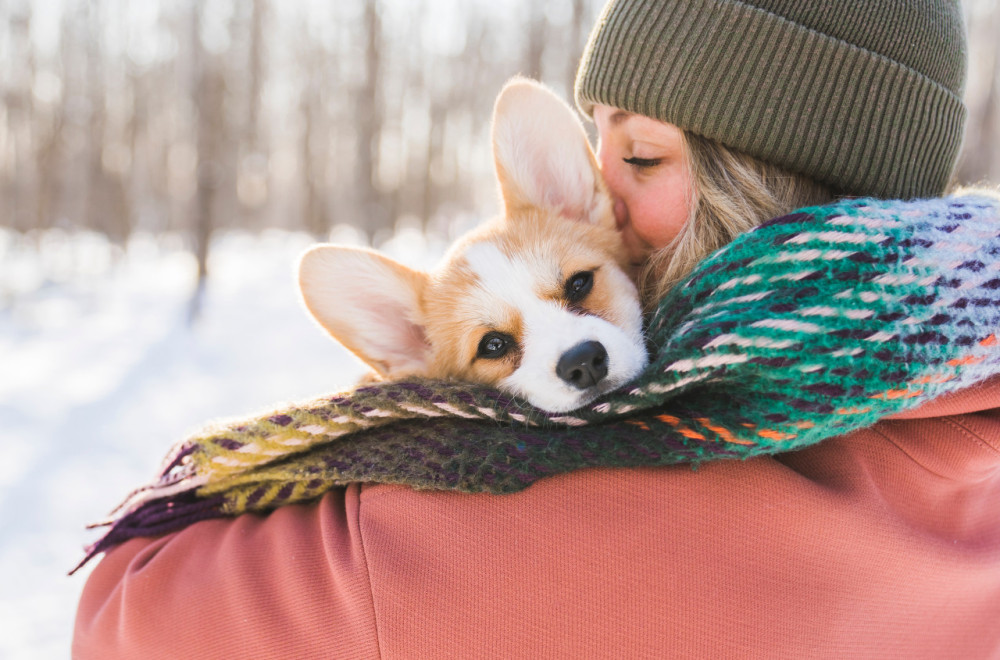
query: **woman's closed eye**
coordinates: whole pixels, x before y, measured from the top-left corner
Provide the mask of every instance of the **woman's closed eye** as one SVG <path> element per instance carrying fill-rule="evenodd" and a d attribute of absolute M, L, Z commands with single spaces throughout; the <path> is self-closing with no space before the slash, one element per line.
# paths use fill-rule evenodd
<path fill-rule="evenodd" d="M 623 161 L 633 167 L 640 170 L 652 168 L 657 166 L 662 163 L 663 158 L 650 158 L 631 157 L 627 158 L 623 158 Z"/>

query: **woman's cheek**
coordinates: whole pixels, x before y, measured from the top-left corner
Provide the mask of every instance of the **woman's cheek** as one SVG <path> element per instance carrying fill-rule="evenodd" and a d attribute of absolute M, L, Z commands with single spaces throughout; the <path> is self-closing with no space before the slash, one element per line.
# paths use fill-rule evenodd
<path fill-rule="evenodd" d="M 636 229 L 636 233 L 652 248 L 658 249 L 666 246 L 675 238 L 689 218 L 689 179 L 684 176 L 665 177 L 661 185 L 655 190 L 648 190 L 634 210 L 631 220 Z"/>
<path fill-rule="evenodd" d="M 673 220 L 674 213 L 668 206 L 670 202 L 669 198 L 652 199 L 647 197 L 635 208 L 631 218 L 631 222 L 638 237 L 651 248 L 656 249 L 662 248 L 670 242 L 677 233 Z"/>

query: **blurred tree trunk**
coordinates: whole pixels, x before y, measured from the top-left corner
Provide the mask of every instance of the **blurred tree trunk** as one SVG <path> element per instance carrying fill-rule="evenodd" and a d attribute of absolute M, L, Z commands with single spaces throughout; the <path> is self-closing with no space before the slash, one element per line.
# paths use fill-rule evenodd
<path fill-rule="evenodd" d="M 429 115 L 429 128 L 426 145 L 425 164 L 422 171 L 421 218 L 425 231 L 436 214 L 439 203 L 438 190 L 439 186 L 434 177 L 434 170 L 440 168 L 443 152 L 445 125 L 448 115 L 448 109 L 449 103 L 444 100 L 432 99 L 430 104 Z"/>
<path fill-rule="evenodd" d="M 208 273 L 208 260 L 211 239 L 216 225 L 215 211 L 217 194 L 222 176 L 221 166 L 224 126 L 223 107 L 225 84 L 218 62 L 213 57 L 207 57 L 201 42 L 200 31 L 200 2 L 192 5 L 192 57 L 194 64 L 193 92 L 196 116 L 196 184 L 193 209 L 192 236 L 197 267 L 197 284 L 189 306 L 189 320 L 195 320 L 199 315 Z"/>
<path fill-rule="evenodd" d="M 980 176 L 994 183 L 1000 181 L 1000 48 L 994 50 L 992 70 L 989 87 L 977 130 L 976 139 L 980 146 L 978 152 L 982 161 L 979 167 Z M 994 24 L 1000 27 L 1000 20 L 996 20 L 997 13 L 994 9 Z"/>
<path fill-rule="evenodd" d="M 979 103 L 971 107 L 962 156 L 955 180 L 965 184 L 1000 181 L 1000 49 L 996 45 L 996 36 L 1000 30 L 1000 12 L 995 5 L 987 3 L 970 3 L 966 10 L 977 13 L 977 19 L 969 26 L 971 42 L 991 43 L 992 49 L 971 64 L 982 67 L 975 80 L 969 79 L 970 88 L 985 87 Z"/>
<path fill-rule="evenodd" d="M 380 89 L 382 82 L 381 60 L 383 43 L 380 15 L 381 7 L 378 0 L 365 0 L 363 14 L 365 79 L 356 97 L 357 147 L 355 151 L 357 160 L 355 193 L 357 210 L 361 215 L 358 221 L 370 237 L 390 227 L 390 218 L 378 186 L 378 163 L 383 117 L 383 107 Z"/>
<path fill-rule="evenodd" d="M 991 161 L 984 171 L 988 180 L 995 185 L 1000 181 L 1000 55 L 994 69 L 998 72 L 993 79 L 987 109 L 985 113 L 984 123 L 989 122 L 989 127 L 983 137 L 983 142 L 987 145 L 986 149 L 991 155 Z M 1000 54 L 1000 49 L 995 52 Z"/>
<path fill-rule="evenodd" d="M 264 25 L 267 15 L 267 6 L 265 0 L 252 0 L 248 19 L 247 34 L 245 108 L 246 114 L 242 122 L 242 133 L 238 150 L 237 175 L 237 196 L 246 226 L 259 228 L 261 211 L 269 198 L 272 187 L 269 177 L 267 147 L 262 138 L 261 107 L 264 85 L 264 62 L 265 58 Z"/>
<path fill-rule="evenodd" d="M 249 90 L 248 95 L 248 114 L 246 122 L 246 140 L 251 150 L 256 150 L 259 136 L 260 118 L 260 112 L 263 84 L 263 27 L 266 9 L 264 0 L 252 0 L 252 6 L 250 22 L 250 37 L 248 55 Z"/>
<path fill-rule="evenodd" d="M 323 51 L 311 46 L 303 59 L 305 63 L 304 86 L 300 99 L 300 113 L 303 123 L 300 135 L 300 158 L 303 169 L 302 183 L 303 189 L 303 218 L 306 230 L 315 238 L 321 240 L 326 238 L 331 228 L 326 200 L 327 158 L 327 134 L 322 91 L 326 70 Z"/>
<path fill-rule="evenodd" d="M 589 26 L 587 12 L 587 0 L 571 0 L 571 12 L 568 29 L 568 38 L 571 45 L 567 54 L 567 64 L 565 80 L 565 86 L 568 101 L 572 102 L 575 79 L 580 57 L 585 46 L 585 41 L 588 35 L 587 30 Z"/>
<path fill-rule="evenodd" d="M 527 45 L 524 57 L 524 68 L 523 73 L 529 77 L 536 79 L 542 79 L 543 69 L 543 60 L 546 42 L 548 36 L 547 23 L 544 11 L 544 2 L 530 1 L 530 17 L 527 29 Z"/>
<path fill-rule="evenodd" d="M 85 83 L 87 106 L 87 117 L 85 169 L 85 184 L 84 188 L 86 199 L 84 210 L 84 225 L 95 230 L 103 227 L 103 176 L 101 156 L 105 121 L 105 81 L 100 50 L 101 45 L 99 20 L 97 7 L 88 3 L 81 7 L 81 11 L 85 12 Z"/>
<path fill-rule="evenodd" d="M 54 225 L 55 215 L 59 207 L 60 191 L 58 179 L 58 170 L 62 160 L 62 152 L 60 148 L 65 104 L 61 103 L 59 107 L 54 110 L 54 116 L 48 121 L 43 135 L 39 135 L 39 145 L 37 155 L 38 180 L 37 184 L 38 196 L 36 207 L 36 214 L 33 227 L 39 229 L 47 229 Z"/>
<path fill-rule="evenodd" d="M 3 223 L 20 231 L 31 230 L 32 207 L 34 200 L 32 175 L 37 166 L 32 148 L 34 106 L 32 93 L 34 60 L 30 36 L 32 16 L 30 5 L 20 10 L 4 7 L 3 15 L 7 20 L 8 41 L 7 45 L 12 59 L 17 62 L 0 81 L 0 101 L 3 105 L 5 153 L 0 161 L 4 166 Z"/>

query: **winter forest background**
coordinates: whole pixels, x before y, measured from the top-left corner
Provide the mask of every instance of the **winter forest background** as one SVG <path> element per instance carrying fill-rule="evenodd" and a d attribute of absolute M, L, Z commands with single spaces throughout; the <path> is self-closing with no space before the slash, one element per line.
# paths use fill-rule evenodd
<path fill-rule="evenodd" d="M 298 302 L 292 271 L 297 254 L 316 239 L 376 246 L 415 266 L 430 265 L 453 237 L 498 210 L 487 131 L 494 97 L 506 78 L 518 73 L 540 78 L 569 99 L 577 61 L 603 0 L 186 0 L 0 0 L 0 586 L 0 658 L 67 657 L 74 606 L 87 573 L 65 578 L 89 539 L 82 524 L 101 518 L 129 489 L 151 476 L 167 446 L 209 419 L 244 415 L 282 401 L 301 399 L 347 386 L 364 371 L 360 365 L 310 323 Z M 972 47 L 967 96 L 971 120 L 957 178 L 961 183 L 1000 182 L 1000 13 L 997 0 L 965 0 Z"/>

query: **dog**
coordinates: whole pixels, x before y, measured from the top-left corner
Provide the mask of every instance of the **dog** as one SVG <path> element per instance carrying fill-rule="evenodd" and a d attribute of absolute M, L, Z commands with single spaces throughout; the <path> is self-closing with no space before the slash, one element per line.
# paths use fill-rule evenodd
<path fill-rule="evenodd" d="M 506 84 L 496 99 L 492 125 L 492 146 L 504 214 L 460 238 L 431 273 L 414 270 L 372 250 L 323 244 L 312 247 L 300 258 L 299 287 L 307 310 L 325 330 L 385 379 L 419 376 L 485 383 L 527 400 L 533 406 L 555 413 L 573 411 L 635 378 L 647 363 L 639 293 L 629 275 L 628 259 L 615 223 L 612 201 L 579 118 L 567 104 L 541 84 L 519 77 Z"/>

